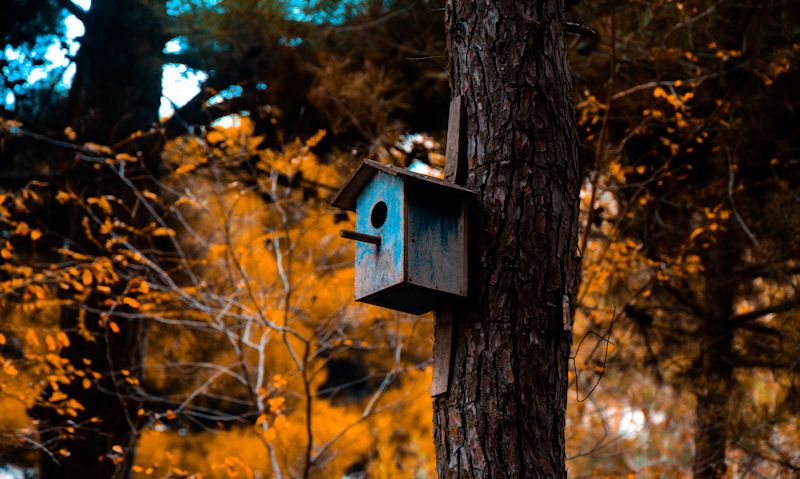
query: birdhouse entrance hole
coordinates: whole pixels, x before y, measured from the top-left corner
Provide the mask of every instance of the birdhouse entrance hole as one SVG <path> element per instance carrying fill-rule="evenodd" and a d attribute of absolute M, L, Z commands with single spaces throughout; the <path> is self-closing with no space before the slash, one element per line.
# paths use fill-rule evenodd
<path fill-rule="evenodd" d="M 387 216 L 387 207 L 385 202 L 379 201 L 373 206 L 371 213 L 371 223 L 374 228 L 379 228 L 385 223 Z"/>

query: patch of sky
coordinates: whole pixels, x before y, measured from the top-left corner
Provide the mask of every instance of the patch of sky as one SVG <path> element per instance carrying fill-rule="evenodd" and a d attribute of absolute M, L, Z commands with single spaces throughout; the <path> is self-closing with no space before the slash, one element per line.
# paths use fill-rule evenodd
<path fill-rule="evenodd" d="M 249 116 L 250 111 L 243 111 L 239 113 L 227 115 L 217 119 L 211 122 L 210 126 L 214 127 L 223 128 L 229 128 L 241 126 L 242 118 Z"/>
<path fill-rule="evenodd" d="M 25 470 L 19 468 L 12 465 L 5 465 L 0 467 L 0 479 L 25 479 L 25 477 L 28 477 Z"/>
<path fill-rule="evenodd" d="M 4 55 L 15 67 L 17 77 L 23 81 L 11 90 L 0 91 L 0 98 L 6 108 L 13 109 L 16 102 L 16 95 L 44 80 L 54 84 L 58 92 L 66 93 L 72 84 L 75 72 L 75 66 L 71 59 L 78 52 L 80 38 L 86 32 L 83 23 L 76 17 L 65 12 L 63 37 L 51 36 L 40 38 L 36 46 L 27 50 L 8 47 L 3 51 Z M 180 107 L 200 92 L 201 84 L 209 77 L 206 72 L 189 68 L 183 64 L 170 63 L 163 66 L 162 83 L 162 97 L 159 112 L 161 118 L 169 118 L 174 112 L 175 106 Z M 365 0 L 284 0 L 288 18 L 317 23 L 340 24 L 363 7 Z M 168 0 L 166 5 L 167 13 L 174 16 L 200 8 L 222 9 L 222 0 Z M 178 54 L 189 48 L 185 37 L 176 37 L 166 43 L 163 51 L 167 54 Z M 241 86 L 233 86 L 212 97 L 210 104 L 233 98 L 242 94 Z M 91 8 L 91 0 L 71 0 L 86 12 Z M 282 40 L 287 45 L 296 46 L 302 43 L 302 38 L 287 38 Z M 15 73 L 4 67 L 1 73 L 8 79 L 15 80 Z M 268 84 L 261 82 L 255 87 L 261 90 L 266 89 Z"/>
<path fill-rule="evenodd" d="M 267 83 L 263 82 L 258 82 L 256 85 L 256 89 L 261 90 L 261 91 L 266 90 L 268 86 Z"/>
<path fill-rule="evenodd" d="M 364 8 L 365 0 L 342 0 L 338 1 L 324 0 L 284 0 L 288 18 L 296 21 L 311 22 L 319 24 L 341 24 L 350 16 Z"/>
<path fill-rule="evenodd" d="M 91 5 L 92 1 L 90 0 L 72 0 L 72 4 L 73 3 L 80 7 L 82 10 L 87 11 L 91 8 Z"/>
<path fill-rule="evenodd" d="M 160 118 L 167 118 L 171 117 L 175 110 L 175 106 L 180 107 L 184 105 L 201 91 L 201 84 L 208 78 L 208 74 L 202 71 L 189 68 L 182 64 L 171 63 L 164 65 L 162 72 L 162 96 L 159 114 Z"/>
<path fill-rule="evenodd" d="M 79 39 L 86 32 L 83 23 L 73 15 L 65 15 L 63 22 L 63 36 L 57 35 L 46 35 L 38 38 L 35 44 L 31 47 L 24 47 L 15 48 L 7 44 L 3 50 L 3 57 L 9 62 L 0 72 L 7 82 L 13 82 L 17 83 L 10 89 L 0 92 L 3 98 L 3 106 L 9 109 L 14 109 L 17 95 L 32 87 L 47 87 L 51 86 L 59 93 L 65 93 L 71 85 L 75 74 L 75 67 L 71 59 L 76 55 L 80 46 Z M 91 4 L 90 0 L 74 1 L 81 9 L 88 9 Z"/>
<path fill-rule="evenodd" d="M 295 46 L 299 46 L 303 42 L 302 38 L 296 37 L 290 38 L 282 37 L 279 39 L 279 43 L 285 45 L 293 47 Z"/>
<path fill-rule="evenodd" d="M 222 11 L 221 0 L 168 0 L 166 3 L 166 11 L 168 15 L 175 16 L 190 12 L 193 10 L 204 8 L 203 9 L 213 8 L 217 11 Z"/>
<path fill-rule="evenodd" d="M 188 49 L 188 42 L 186 38 L 182 36 L 178 36 L 168 41 L 165 45 L 163 49 L 163 53 L 168 54 L 179 54 L 183 52 Z"/>
<path fill-rule="evenodd" d="M 237 85 L 233 85 L 213 96 L 207 101 L 207 105 L 212 105 L 217 104 L 230 99 L 238 97 L 242 95 L 244 90 L 241 86 Z"/>

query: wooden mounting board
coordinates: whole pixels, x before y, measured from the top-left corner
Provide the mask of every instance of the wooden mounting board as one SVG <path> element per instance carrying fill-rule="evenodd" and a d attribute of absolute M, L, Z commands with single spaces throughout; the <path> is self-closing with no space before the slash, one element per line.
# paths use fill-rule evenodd
<path fill-rule="evenodd" d="M 455 305 L 447 305 L 435 311 L 433 363 L 433 372 L 431 388 L 431 396 L 435 397 L 448 393 L 451 379 L 454 334 L 457 328 L 456 319 L 456 313 L 457 309 Z M 450 104 L 446 150 L 445 180 L 455 185 L 463 185 L 467 175 L 465 132 L 466 123 L 465 106 L 463 97 L 459 95 L 452 99 Z M 469 230 L 464 233 L 469 237 Z"/>

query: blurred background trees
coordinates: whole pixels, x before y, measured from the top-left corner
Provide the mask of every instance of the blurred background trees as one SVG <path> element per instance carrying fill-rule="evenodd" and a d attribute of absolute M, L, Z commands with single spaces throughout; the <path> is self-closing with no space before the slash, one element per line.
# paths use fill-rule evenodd
<path fill-rule="evenodd" d="M 367 157 L 435 174 L 441 166 L 449 91 L 444 53 L 443 0 L 278 2 L 264 0 L 79 2 L 11 0 L 0 7 L 0 100 L 0 256 L 0 411 L 0 461 L 8 474 L 64 478 L 79 470 L 93 477 L 430 477 L 434 472 L 430 398 L 431 318 L 402 315 L 352 303 L 352 248 L 336 234 L 353 219 L 330 209 L 326 201 L 352 167 Z M 573 477 L 791 477 L 798 473 L 798 335 L 798 211 L 800 9 L 784 2 L 614 0 L 567 3 L 566 19 L 596 29 L 568 38 L 582 145 L 582 274 L 567 429 L 568 469 Z M 193 95 L 165 96 L 176 72 Z"/>

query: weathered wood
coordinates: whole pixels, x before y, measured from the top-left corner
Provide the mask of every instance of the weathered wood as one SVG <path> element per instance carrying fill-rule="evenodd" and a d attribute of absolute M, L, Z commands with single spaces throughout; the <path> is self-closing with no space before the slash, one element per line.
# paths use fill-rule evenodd
<path fill-rule="evenodd" d="M 463 185 L 467 175 L 466 146 L 466 138 L 463 133 L 466 126 L 466 115 L 464 97 L 460 95 L 456 95 L 451 101 L 449 109 L 449 116 L 446 147 L 445 180 L 456 185 Z"/>
<path fill-rule="evenodd" d="M 430 394 L 434 397 L 445 394 L 449 391 L 449 386 L 451 378 L 452 344 L 454 329 L 454 312 L 455 310 L 453 306 L 446 306 L 436 311 L 435 316 L 435 328 L 433 358 L 433 370 Z"/>
<path fill-rule="evenodd" d="M 367 243 L 357 242 L 355 260 L 355 300 L 361 301 L 375 294 L 404 282 L 404 243 L 406 234 L 404 217 L 405 201 L 403 182 L 401 178 L 378 172 L 363 189 L 357 197 L 355 230 L 360 233 L 373 236 L 380 236 L 382 240 L 380 248 Z M 385 221 L 378 227 L 373 226 L 370 216 L 372 209 L 380 202 L 385 203 L 387 214 Z"/>
<path fill-rule="evenodd" d="M 407 243 L 406 254 L 407 281 L 411 284 L 424 287 L 462 297 L 467 296 L 467 278 L 465 274 L 466 251 L 464 246 L 465 234 L 465 203 L 462 197 L 450 194 L 446 195 L 431 191 L 421 185 L 410 183 L 406 185 L 406 212 L 407 216 L 406 239 Z"/>
<path fill-rule="evenodd" d="M 381 237 L 376 235 L 370 235 L 350 230 L 341 230 L 340 235 L 342 238 L 349 239 L 356 241 L 364 242 L 373 244 L 377 246 L 381 246 Z"/>
<path fill-rule="evenodd" d="M 404 170 L 366 162 L 343 189 L 347 198 L 355 195 L 356 231 L 342 233 L 346 237 L 356 240 L 355 300 L 414 314 L 426 313 L 467 293 L 464 258 L 466 253 L 465 222 L 465 198 L 471 191 L 431 178 L 419 178 Z M 375 247 L 376 238 L 380 238 L 380 245 Z M 341 207 L 347 207 L 348 203 L 337 203 Z"/>
<path fill-rule="evenodd" d="M 399 177 L 412 183 L 421 183 L 429 186 L 433 189 L 445 193 L 456 193 L 468 195 L 475 195 L 474 191 L 444 180 L 390 165 L 383 164 L 372 160 L 364 160 L 360 166 L 350 177 L 331 201 L 332 206 L 350 211 L 355 211 L 357 200 L 362 191 L 372 180 L 377 173 L 382 172 L 392 176 Z"/>
<path fill-rule="evenodd" d="M 447 304 L 435 311 L 434 329 L 433 374 L 431 388 L 431 396 L 435 397 L 446 394 L 449 390 L 451 378 L 452 360 L 452 346 L 456 317 L 454 304 Z M 456 95 L 450 102 L 446 149 L 445 180 L 454 184 L 463 185 L 467 172 L 466 149 L 464 130 L 466 125 L 465 104 L 462 95 Z M 464 254 L 460 259 L 459 265 L 462 271 L 465 290 L 463 296 L 467 296 L 468 260 L 467 237 L 468 239 L 466 204 L 462 210 L 464 234 Z"/>

